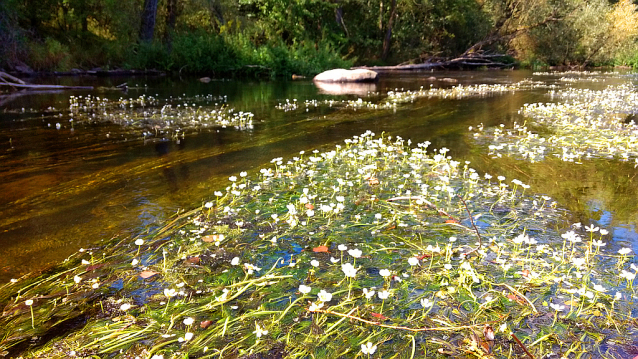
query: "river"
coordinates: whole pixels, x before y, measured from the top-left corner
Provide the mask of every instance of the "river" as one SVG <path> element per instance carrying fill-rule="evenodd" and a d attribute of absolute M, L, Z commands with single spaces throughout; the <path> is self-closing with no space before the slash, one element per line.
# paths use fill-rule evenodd
<path fill-rule="evenodd" d="M 0 283 L 32 271 L 42 270 L 59 262 L 75 251 L 97 245 L 104 239 L 133 235 L 151 230 L 179 211 L 200 206 L 213 196 L 214 191 L 227 185 L 229 177 L 244 171 L 254 174 L 276 157 L 290 158 L 306 151 L 342 143 L 344 139 L 368 130 L 406 138 L 414 142 L 431 141 L 434 148 L 447 147 L 454 158 L 469 161 L 477 170 L 519 179 L 531 185 L 533 191 L 550 195 L 571 212 L 569 220 L 600 224 L 613 230 L 614 239 L 635 246 L 638 240 L 635 230 L 638 208 L 635 204 L 638 190 L 633 165 L 609 160 L 593 160 L 582 164 L 528 163 L 511 159 L 492 159 L 468 134 L 468 127 L 483 124 L 487 127 L 522 120 L 517 111 L 526 103 L 551 101 L 545 88 L 467 99 L 422 98 L 392 110 L 345 109 L 325 107 L 284 111 L 275 107 L 287 100 L 301 104 L 308 100 L 369 98 L 362 94 L 339 95 L 326 94 L 309 80 L 287 81 L 252 81 L 220 80 L 203 83 L 196 78 L 163 77 L 99 78 L 42 78 L 39 82 L 110 87 L 127 81 L 129 88 L 126 93 L 110 89 L 32 94 L 1 101 L 0 109 Z M 240 129 L 232 126 L 190 129 L 185 135 L 174 137 L 155 131 L 100 121 L 71 121 L 69 110 L 70 97 L 87 95 L 117 101 L 120 97 L 137 98 L 142 95 L 194 105 L 207 109 L 222 105 L 254 114 L 252 127 Z M 560 82 L 560 76 L 534 76 L 531 71 L 513 71 L 439 72 L 383 76 L 371 90 L 380 93 L 371 97 L 372 101 L 380 100 L 387 91 L 478 84 L 507 84 L 529 79 L 557 85 L 596 88 L 636 81 L 632 76 L 600 76 L 600 82 Z M 458 82 L 440 81 L 450 77 Z"/>

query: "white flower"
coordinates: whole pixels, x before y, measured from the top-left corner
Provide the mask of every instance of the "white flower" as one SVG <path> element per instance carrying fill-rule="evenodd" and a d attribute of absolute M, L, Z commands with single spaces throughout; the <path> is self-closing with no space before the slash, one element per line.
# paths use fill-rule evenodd
<path fill-rule="evenodd" d="M 260 324 L 255 323 L 256 329 L 256 330 L 252 332 L 257 335 L 255 336 L 258 338 L 259 338 L 264 335 L 268 334 L 268 330 L 264 330 L 258 325 Z"/>
<path fill-rule="evenodd" d="M 329 302 L 332 298 L 332 294 L 323 290 L 321 290 L 318 294 L 318 300 L 321 302 Z"/>
<path fill-rule="evenodd" d="M 78 284 L 80 283 L 82 279 L 81 277 L 76 275 L 75 277 L 74 275 L 74 279 L 75 283 L 79 283 Z"/>
<path fill-rule="evenodd" d="M 299 286 L 299 291 L 303 294 L 308 294 L 311 290 L 312 288 L 303 284 Z"/>
<path fill-rule="evenodd" d="M 376 213 L 375 216 L 376 219 L 379 220 L 383 217 L 382 216 L 380 213 Z"/>
<path fill-rule="evenodd" d="M 385 290 L 378 292 L 378 297 L 383 300 L 387 299 L 389 297 L 390 293 L 389 291 Z"/>
<path fill-rule="evenodd" d="M 183 320 L 183 323 L 188 326 L 192 325 L 194 322 L 194 318 L 190 317 L 188 317 Z"/>
<path fill-rule="evenodd" d="M 234 257 L 231 261 L 231 265 L 235 265 L 234 266 L 238 265 L 240 261 L 239 257 Z"/>
<path fill-rule="evenodd" d="M 594 240 L 593 239 L 592 244 L 597 247 L 601 247 L 606 246 L 606 242 L 605 244 L 602 240 Z"/>
<path fill-rule="evenodd" d="M 343 202 L 345 201 L 345 197 L 343 196 L 336 196 L 336 200 L 339 202 Z"/>
<path fill-rule="evenodd" d="M 376 351 L 377 347 L 377 345 L 373 345 L 371 342 L 367 342 L 367 344 L 361 344 L 361 350 L 363 354 L 372 355 Z"/>
<path fill-rule="evenodd" d="M 615 294 L 614 298 L 615 300 L 619 300 L 622 299 L 622 293 L 617 291 Z"/>
<path fill-rule="evenodd" d="M 134 258 L 131 263 L 132 266 L 136 266 L 139 262 L 138 259 Z"/>
<path fill-rule="evenodd" d="M 120 310 L 122 311 L 126 311 L 130 309 L 131 307 L 131 305 L 127 303 L 120 305 Z"/>
<path fill-rule="evenodd" d="M 176 289 L 170 289 L 166 288 L 165 290 L 164 288 L 164 295 L 169 298 L 175 296 L 177 294 L 175 290 Z"/>
<path fill-rule="evenodd" d="M 593 286 L 594 290 L 595 290 L 599 292 L 605 292 L 608 290 L 603 287 L 603 286 L 599 284 L 596 284 Z"/>
<path fill-rule="evenodd" d="M 421 306 L 424 308 L 428 308 L 432 306 L 433 304 L 433 302 L 426 298 L 422 298 L 420 301 Z"/>
<path fill-rule="evenodd" d="M 600 229 L 600 234 L 602 235 L 606 235 L 610 232 L 608 230 L 604 229 Z"/>
<path fill-rule="evenodd" d="M 618 253 L 622 255 L 626 255 L 632 252 L 633 251 L 629 248 L 625 248 L 627 247 L 623 248 L 622 247 L 619 251 L 618 249 Z"/>
<path fill-rule="evenodd" d="M 362 254 L 362 251 L 358 249 L 351 249 L 353 250 L 348 250 L 348 252 L 351 256 L 355 258 L 359 258 Z"/>
<path fill-rule="evenodd" d="M 246 177 L 247 176 L 247 172 L 243 171 L 244 172 L 240 172 L 240 176 L 242 177 Z"/>
<path fill-rule="evenodd" d="M 164 359 L 163 355 L 159 354 L 155 354 L 157 355 L 154 355 L 150 358 L 153 359 Z"/>
<path fill-rule="evenodd" d="M 253 274 L 254 271 L 258 271 L 262 269 L 260 268 L 255 266 L 249 263 L 244 263 L 244 266 L 247 271 L 248 274 Z"/>
<path fill-rule="evenodd" d="M 409 265 L 414 266 L 419 264 L 419 259 L 415 257 L 412 257 L 408 259 L 408 261 Z"/>
<path fill-rule="evenodd" d="M 81 263 L 84 265 L 90 264 L 90 262 L 84 259 L 82 259 Z"/>
<path fill-rule="evenodd" d="M 309 263 L 314 267 L 319 267 L 320 264 L 318 260 L 313 260 Z"/>
<path fill-rule="evenodd" d="M 30 299 L 25 301 L 25 305 L 29 306 L 33 305 L 34 301 Z"/>
<path fill-rule="evenodd" d="M 624 270 L 622 270 L 619 277 L 624 278 L 629 281 L 633 281 L 635 279 L 636 275 L 636 273 L 629 272 Z"/>
<path fill-rule="evenodd" d="M 452 243 L 456 241 L 458 239 L 454 236 L 451 236 L 449 239 L 450 242 Z"/>
<path fill-rule="evenodd" d="M 340 261 L 341 260 L 333 257 L 330 257 L 330 262 L 332 263 L 336 263 Z"/>
<path fill-rule="evenodd" d="M 445 264 L 444 267 L 446 270 L 450 270 L 452 269 L 452 265 L 448 263 L 449 264 Z"/>
<path fill-rule="evenodd" d="M 580 267 L 584 265 L 586 261 L 586 258 L 578 258 L 574 257 L 572 260 L 572 262 L 576 267 Z"/>
<path fill-rule="evenodd" d="M 564 305 L 556 304 L 552 304 L 554 303 L 550 304 L 550 307 L 557 311 L 562 311 L 566 308 L 565 307 Z"/>
<path fill-rule="evenodd" d="M 186 332 L 188 333 L 185 333 L 184 337 L 185 341 L 188 341 L 192 339 L 194 335 L 194 334 L 190 332 Z"/>
<path fill-rule="evenodd" d="M 322 302 L 317 303 L 313 302 L 312 302 L 308 310 L 311 312 L 314 312 L 322 308 L 324 303 Z"/>
<path fill-rule="evenodd" d="M 315 213 L 314 210 L 310 209 L 309 208 L 306 212 L 306 215 L 309 217 L 313 217 Z"/>
<path fill-rule="evenodd" d="M 206 202 L 204 206 L 209 209 L 213 207 L 213 203 L 211 202 Z"/>
<path fill-rule="evenodd" d="M 230 176 L 229 179 L 229 181 L 234 182 L 238 179 L 237 178 L 236 176 Z"/>
<path fill-rule="evenodd" d="M 223 195 L 224 194 L 220 191 L 216 191 L 215 190 L 214 195 L 219 197 Z"/>
<path fill-rule="evenodd" d="M 371 288 L 369 291 L 367 288 L 363 288 L 363 292 L 365 296 L 368 300 L 372 298 L 376 292 Z"/>
<path fill-rule="evenodd" d="M 591 226 L 585 226 L 585 230 L 589 232 L 593 232 L 592 233 L 597 231 L 601 228 L 595 226 L 595 225 L 592 224 Z"/>
<path fill-rule="evenodd" d="M 343 251 L 347 250 L 347 246 L 341 244 L 339 245 L 338 246 L 338 250 Z"/>
<path fill-rule="evenodd" d="M 569 231 L 565 233 L 560 236 L 564 239 L 565 239 L 570 242 L 575 243 L 581 242 L 581 240 L 580 236 L 573 231 Z"/>
<path fill-rule="evenodd" d="M 342 270 L 344 273 L 346 277 L 352 277 L 354 278 L 356 276 L 357 270 L 351 263 L 345 263 L 347 264 L 342 264 Z"/>
<path fill-rule="evenodd" d="M 383 277 L 385 278 L 390 276 L 391 274 L 391 272 L 387 269 L 383 269 L 379 271 L 379 274 Z"/>

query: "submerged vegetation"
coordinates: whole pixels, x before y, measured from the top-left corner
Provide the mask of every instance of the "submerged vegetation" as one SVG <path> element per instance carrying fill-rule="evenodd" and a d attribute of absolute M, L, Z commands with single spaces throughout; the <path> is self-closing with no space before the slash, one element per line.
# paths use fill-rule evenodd
<path fill-rule="evenodd" d="M 27 350 L 23 357 L 73 356 L 209 357 L 393 357 L 441 356 L 468 357 L 576 356 L 586 353 L 609 358 L 626 355 L 635 336 L 633 282 L 638 270 L 631 248 L 610 240 L 609 231 L 589 223 L 565 224 L 564 213 L 550 197 L 530 194 L 529 186 L 516 179 L 475 171 L 469 164 L 452 160 L 446 148 L 430 150 L 427 142 L 413 146 L 410 140 L 368 133 L 348 139 L 328 152 L 308 151 L 290 159 L 274 158 L 271 165 L 252 175 L 242 171 L 198 209 L 178 214 L 173 221 L 143 237 L 111 240 L 99 247 L 82 250 L 46 276 L 17 279 L 2 287 L 0 301 L 7 303 L 0 321 L 1 351 Z M 66 331 L 61 337 L 47 343 L 50 334 Z"/>

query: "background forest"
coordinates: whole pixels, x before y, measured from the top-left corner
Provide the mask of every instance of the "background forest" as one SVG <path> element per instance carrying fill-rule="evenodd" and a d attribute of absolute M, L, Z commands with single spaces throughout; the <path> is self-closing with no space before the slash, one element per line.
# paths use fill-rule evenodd
<path fill-rule="evenodd" d="M 475 52 L 507 54 L 509 61 L 532 67 L 548 65 L 621 65 L 638 66 L 638 15 L 634 2 L 626 0 L 268 0 L 5 0 L 0 2 L 0 67 L 7 69 L 25 69 L 25 65 L 36 71 L 68 71 L 72 69 L 113 68 L 153 69 L 222 76 L 234 75 L 269 76 L 312 75 L 328 68 L 361 65 L 420 63 Z"/>

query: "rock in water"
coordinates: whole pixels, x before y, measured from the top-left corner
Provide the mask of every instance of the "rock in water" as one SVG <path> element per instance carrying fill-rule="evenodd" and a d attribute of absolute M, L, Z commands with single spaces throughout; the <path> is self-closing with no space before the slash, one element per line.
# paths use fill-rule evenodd
<path fill-rule="evenodd" d="M 314 81 L 321 82 L 373 82 L 377 80 L 378 74 L 375 72 L 370 70 L 364 69 L 347 70 L 345 69 L 333 69 L 321 73 L 314 77 Z"/>

